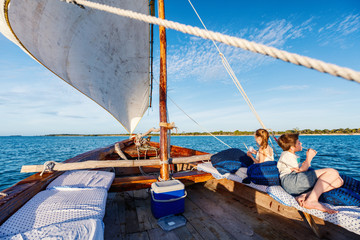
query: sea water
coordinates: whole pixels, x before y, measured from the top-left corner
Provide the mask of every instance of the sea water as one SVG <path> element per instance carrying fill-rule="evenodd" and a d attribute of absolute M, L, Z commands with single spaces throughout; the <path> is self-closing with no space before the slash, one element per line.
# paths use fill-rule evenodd
<path fill-rule="evenodd" d="M 12 137 L 0 137 L 0 191 L 33 174 L 34 173 L 20 173 L 21 165 L 31 165 L 42 164 L 47 161 L 52 161 L 61 162 L 82 153 L 98 148 L 107 146 L 114 143 L 129 138 L 127 137 L 104 137 L 100 136 L 82 137 L 34 136 L 36 137 L 14 136 Z M 311 163 L 314 169 L 329 167 L 337 169 L 340 173 L 348 175 L 360 180 L 360 135 L 313 136 L 300 136 L 300 140 L 306 148 L 314 148 L 318 153 Z M 229 147 L 210 136 L 172 136 L 170 144 L 206 152 L 215 153 L 228 148 Z M 233 148 L 239 148 L 244 151 L 246 151 L 244 143 L 248 146 L 252 146 L 257 149 L 255 141 L 253 136 L 221 136 L 217 137 Z M 305 158 L 305 150 L 298 153 L 303 161 Z M 280 155 L 281 149 L 275 145 L 275 152 Z M 159 141 L 159 137 L 153 137 L 152 141 Z"/>

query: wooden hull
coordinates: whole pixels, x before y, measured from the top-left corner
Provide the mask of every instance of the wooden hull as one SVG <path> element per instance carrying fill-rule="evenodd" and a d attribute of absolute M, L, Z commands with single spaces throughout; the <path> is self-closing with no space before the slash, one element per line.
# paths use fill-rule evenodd
<path fill-rule="evenodd" d="M 45 189 L 50 182 L 63 173 L 61 172 L 54 172 L 52 173 L 45 173 L 41 176 L 37 173 L 29 177 L 2 191 L 7 196 L 0 196 L 0 225 L 29 200 L 39 192 Z M 115 169 L 116 175 L 115 179 L 109 191 L 124 191 L 149 188 L 153 182 L 157 181 L 157 175 L 142 175 L 138 167 L 129 167 L 125 168 L 119 168 Z M 109 146 L 93 150 L 79 155 L 73 158 L 64 161 L 64 163 L 70 163 L 81 162 L 89 160 L 110 160 L 119 159 L 119 157 L 114 151 L 115 144 Z M 133 141 L 129 139 L 119 142 L 120 147 L 124 154 L 130 159 L 145 158 L 151 158 L 156 157 L 156 151 L 142 152 L 138 153 Z M 212 178 L 211 174 L 197 171 L 182 172 L 174 173 L 173 177 L 183 182 L 187 185 L 194 183 L 207 181 Z M 207 153 L 175 146 L 171 146 L 171 157 L 186 157 L 196 155 L 202 155 Z M 147 174 L 158 173 L 160 166 L 146 166 L 141 170 Z M 181 170 L 187 170 L 191 168 L 189 164 L 180 165 L 175 167 Z M 151 146 L 158 148 L 159 144 L 151 141 Z M 113 170 L 109 168 L 103 170 Z"/>

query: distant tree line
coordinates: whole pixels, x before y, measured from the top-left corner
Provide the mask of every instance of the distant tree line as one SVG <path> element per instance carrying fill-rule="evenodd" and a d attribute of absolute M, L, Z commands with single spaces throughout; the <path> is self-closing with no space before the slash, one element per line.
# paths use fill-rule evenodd
<path fill-rule="evenodd" d="M 309 129 L 305 129 L 301 130 L 299 128 L 295 128 L 291 130 L 279 131 L 274 131 L 274 134 L 279 135 L 283 134 L 284 133 L 289 133 L 312 134 L 318 134 L 316 135 L 323 134 L 360 134 L 360 128 L 351 129 L 347 128 L 331 129 L 333 130 L 325 129 L 321 130 L 317 129 L 313 130 Z M 241 131 L 237 130 L 233 131 L 220 131 L 222 130 L 218 131 L 211 132 L 211 134 L 216 135 L 227 135 L 231 136 L 248 135 L 253 135 L 255 131 Z M 51 134 L 49 135 L 45 135 L 48 136 L 129 136 L 129 134 Z M 208 135 L 208 133 L 204 132 L 184 132 L 180 133 L 172 133 L 172 135 L 177 136 L 197 136 Z M 155 134 L 151 134 L 149 135 L 155 136 L 160 135 L 157 133 Z"/>
<path fill-rule="evenodd" d="M 279 131 L 274 131 L 274 134 L 279 135 L 283 134 L 284 133 L 289 133 L 310 134 L 360 134 L 360 128 L 351 129 L 349 128 L 343 128 L 328 130 L 330 129 L 322 129 L 324 130 L 317 129 L 313 130 L 309 129 L 305 129 L 301 130 L 297 128 L 295 128 L 291 130 Z M 237 130 L 233 131 L 220 131 L 222 130 L 218 131 L 211 132 L 211 134 L 216 135 L 229 135 L 233 136 L 242 135 L 253 135 L 255 131 L 241 131 Z M 204 132 L 186 132 L 188 133 L 182 132 L 184 133 L 172 133 L 172 135 L 208 135 L 208 133 Z"/>

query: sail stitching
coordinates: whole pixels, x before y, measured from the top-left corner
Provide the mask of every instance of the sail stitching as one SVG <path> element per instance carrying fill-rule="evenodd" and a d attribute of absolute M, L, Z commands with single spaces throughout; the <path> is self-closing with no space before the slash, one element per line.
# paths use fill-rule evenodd
<path fill-rule="evenodd" d="M 298 65 L 299 65 L 322 72 L 360 83 L 360 73 L 349 68 L 342 67 L 315 59 L 307 57 L 281 50 L 261 44 L 253 42 L 243 39 L 211 31 L 201 29 L 187 25 L 167 20 L 159 19 L 159 18 L 138 13 L 128 10 L 126 10 L 84 0 L 76 0 L 77 3 L 91 8 L 138 20 L 162 26 L 185 33 L 201 37 L 205 39 L 214 40 L 229 45 L 265 55 Z"/>

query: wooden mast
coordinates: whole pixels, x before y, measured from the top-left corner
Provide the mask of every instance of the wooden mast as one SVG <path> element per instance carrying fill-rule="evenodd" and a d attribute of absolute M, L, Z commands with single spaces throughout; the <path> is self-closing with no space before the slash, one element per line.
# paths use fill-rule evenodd
<path fill-rule="evenodd" d="M 159 26 L 160 50 L 160 75 L 159 98 L 159 102 L 160 122 L 162 126 L 160 126 L 160 158 L 162 162 L 160 172 L 160 178 L 163 180 L 169 180 L 168 148 L 168 144 L 167 133 L 168 129 L 165 125 L 167 124 L 167 80 L 166 57 L 166 30 L 164 26 Z M 158 14 L 160 19 L 165 19 L 164 0 L 158 0 Z"/>

